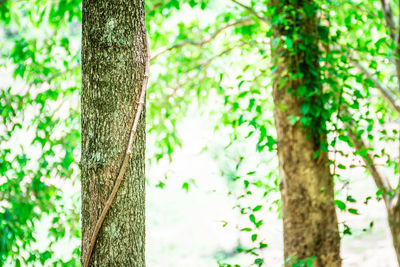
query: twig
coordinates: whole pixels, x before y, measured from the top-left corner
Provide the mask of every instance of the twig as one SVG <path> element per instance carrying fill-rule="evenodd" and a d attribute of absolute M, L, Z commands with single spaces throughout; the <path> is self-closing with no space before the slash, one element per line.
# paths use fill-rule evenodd
<path fill-rule="evenodd" d="M 391 38 L 396 42 L 398 37 L 395 32 L 396 28 L 394 20 L 393 12 L 391 7 L 390 0 L 383 0 L 379 1 L 381 2 L 383 14 L 388 28 L 389 29 Z"/>
<path fill-rule="evenodd" d="M 259 19 L 261 21 L 265 23 L 269 24 L 269 20 L 266 18 L 258 14 L 255 10 L 250 7 L 243 4 L 236 0 L 230 0 L 234 3 L 240 6 L 245 9 L 251 14 L 255 17 Z"/>
<path fill-rule="evenodd" d="M 211 62 L 215 59 L 223 55 L 228 53 L 234 49 L 235 48 L 240 46 L 242 45 L 237 45 L 233 46 L 224 50 L 218 54 L 208 59 L 205 63 L 201 64 L 201 67 L 205 69 L 206 69 Z"/>
<path fill-rule="evenodd" d="M 190 45 L 197 46 L 201 47 L 208 43 L 214 39 L 221 33 L 225 31 L 227 29 L 231 27 L 242 25 L 247 25 L 253 23 L 253 21 L 249 18 L 248 18 L 232 23 L 228 24 L 219 29 L 213 34 L 210 37 L 199 42 L 191 40 L 187 40 L 169 47 L 164 47 L 157 49 L 151 57 L 151 61 L 158 57 L 160 55 L 166 52 L 176 49 L 180 48 L 186 45 Z"/>
<path fill-rule="evenodd" d="M 337 142 L 339 134 L 337 126 L 338 125 L 341 108 L 342 103 L 343 87 L 341 87 L 338 98 L 338 110 L 336 119 L 336 123 L 334 124 L 335 132 L 335 138 L 334 136 L 335 143 Z M 335 144 L 334 151 L 334 159 L 333 172 L 332 176 L 334 177 L 336 175 L 337 161 L 337 147 Z"/>
<path fill-rule="evenodd" d="M 397 28 L 395 22 L 393 12 L 391 5 L 390 0 L 381 0 L 382 10 L 386 23 L 387 27 L 389 30 L 391 39 L 393 40 L 396 45 L 396 49 L 395 50 L 396 56 L 394 62 L 396 70 L 396 72 L 398 80 L 398 90 L 400 90 L 400 47 L 399 49 L 400 41 L 400 28 L 399 30 L 398 28 L 399 32 L 395 33 Z"/>
<path fill-rule="evenodd" d="M 375 87 L 379 90 L 381 94 L 389 103 L 396 111 L 396 112 L 400 114 L 400 100 L 397 100 L 395 95 L 391 92 L 391 90 L 385 87 L 379 80 L 372 76 L 372 75 L 369 71 L 369 70 L 356 60 L 354 58 L 350 57 L 351 62 L 365 75 L 374 83 Z"/>
<path fill-rule="evenodd" d="M 193 66 L 184 72 L 188 74 L 192 71 L 198 69 L 197 75 L 198 74 L 200 74 L 203 70 L 205 74 L 208 67 L 212 62 L 212 61 L 221 56 L 228 53 L 234 49 L 240 47 L 241 47 L 247 43 L 243 42 L 240 42 L 242 43 L 233 46 L 224 50 L 215 56 L 211 57 L 208 59 L 203 63 Z M 185 85 L 190 84 L 190 82 L 193 82 L 194 78 L 195 77 L 189 77 L 189 78 L 182 82 L 178 83 L 177 84 L 174 88 L 173 92 L 169 95 L 168 99 L 174 98 L 175 97 L 178 90 Z"/>
<path fill-rule="evenodd" d="M 387 205 L 390 205 L 390 197 L 387 193 L 392 190 L 392 188 L 388 179 L 384 174 L 379 172 L 375 164 L 373 159 L 373 155 L 368 151 L 366 155 L 366 158 L 362 156 L 362 158 L 375 183 L 378 189 L 382 190 L 382 194 Z M 351 124 L 346 124 L 348 131 L 349 138 L 351 139 L 357 151 L 364 149 L 368 149 L 368 146 L 365 141 L 354 132 Z M 347 114 L 350 118 L 351 114 Z"/>
<path fill-rule="evenodd" d="M 61 71 L 57 72 L 45 79 L 43 79 L 37 82 L 33 82 L 29 83 L 29 86 L 33 86 L 34 84 L 41 83 L 49 83 L 53 80 L 59 76 L 60 76 L 67 73 L 71 72 L 79 68 L 80 66 L 80 64 L 79 64 L 77 65 L 76 65 L 71 68 Z"/>
<path fill-rule="evenodd" d="M 132 153 L 132 149 L 137 129 L 143 108 L 145 101 L 146 89 L 148 80 L 149 72 L 149 47 L 147 42 L 146 46 L 147 53 L 146 57 L 145 70 L 143 81 L 137 108 L 134 119 L 133 125 L 131 130 L 128 144 L 124 159 L 113 189 L 99 218 L 96 223 L 96 225 L 90 241 L 90 243 L 84 264 L 85 267 L 89 266 L 91 255 L 93 251 L 97 238 L 98 234 L 100 230 L 104 220 L 109 210 L 119 188 L 123 180 L 124 175 Z"/>
<path fill-rule="evenodd" d="M 238 47 L 241 47 L 247 44 L 246 42 L 241 42 L 238 44 L 236 44 L 231 47 L 228 48 L 224 50 L 216 55 L 211 57 L 208 60 L 203 63 L 197 65 L 187 70 L 187 72 L 189 72 L 195 69 L 202 68 L 202 69 L 206 69 L 211 62 L 217 58 L 228 53 L 234 49 Z"/>

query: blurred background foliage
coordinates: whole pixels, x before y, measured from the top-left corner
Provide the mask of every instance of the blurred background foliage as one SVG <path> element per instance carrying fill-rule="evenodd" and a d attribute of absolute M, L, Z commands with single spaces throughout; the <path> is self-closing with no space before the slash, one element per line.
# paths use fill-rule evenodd
<path fill-rule="evenodd" d="M 273 66 L 270 60 L 270 46 L 282 42 L 289 47 L 292 40 L 271 40 L 272 30 L 271 23 L 283 17 L 272 17 L 267 1 L 152 0 L 146 2 L 147 25 L 151 51 L 151 71 L 147 97 L 148 162 L 151 166 L 163 160 L 173 161 L 174 150 L 182 146 L 181 137 L 177 128 L 192 107 L 211 120 L 215 135 L 225 136 L 225 143 L 205 147 L 219 164 L 220 174 L 225 180 L 229 196 L 235 199 L 238 213 L 247 218 L 250 226 L 239 227 L 237 231 L 248 233 L 255 246 L 247 247 L 239 246 L 235 252 L 253 255 L 252 263 L 259 266 L 264 262 L 257 252 L 267 246 L 258 229 L 263 223 L 257 215 L 263 207 L 280 213 L 279 198 L 267 196 L 279 193 L 275 134 L 271 93 Z M 80 66 L 81 0 L 28 0 L 22 1 L 0 0 L 0 117 L 2 121 L 0 128 L 0 264 L 30 265 L 79 266 L 80 248 L 80 215 L 79 174 L 80 140 Z M 320 6 L 321 65 L 324 88 L 324 106 L 327 112 L 329 147 L 323 148 L 330 152 L 332 167 L 339 188 L 351 183 L 351 177 L 346 171 L 356 168 L 368 169 L 368 162 L 381 167 L 383 174 L 392 185 L 390 193 L 378 190 L 375 196 L 365 195 L 365 199 L 398 195 L 397 177 L 399 172 L 398 161 L 399 89 L 395 66 L 398 60 L 397 39 L 388 38 L 392 33 L 388 27 L 379 1 L 355 1 L 334 0 L 318 2 Z M 336 203 L 340 211 L 357 214 L 357 210 L 346 207 L 356 200 L 349 194 L 345 195 L 338 192 Z M 49 224 L 47 244 L 38 245 L 36 229 L 43 222 Z M 57 244 L 66 240 L 72 244 L 71 252 L 60 255 L 53 253 Z M 298 120 L 307 127 L 309 114 L 318 111 L 311 107 L 304 107 L 302 118 L 290 118 L 295 124 Z M 148 185 L 163 188 L 167 182 L 148 177 Z M 187 192 L 197 181 L 189 180 L 181 185 Z M 347 225 L 343 223 L 342 234 L 352 233 Z M 246 150 L 259 152 L 255 157 L 244 154 Z M 385 88 L 390 97 L 383 95 L 379 85 Z M 398 7 L 394 4 L 394 17 L 398 17 Z M 231 266 L 221 260 L 220 266 Z"/>

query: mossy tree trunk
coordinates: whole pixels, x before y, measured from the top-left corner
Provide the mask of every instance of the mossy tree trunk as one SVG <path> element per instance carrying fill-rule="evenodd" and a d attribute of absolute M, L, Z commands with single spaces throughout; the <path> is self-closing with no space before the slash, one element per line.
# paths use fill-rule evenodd
<path fill-rule="evenodd" d="M 273 97 L 275 106 L 274 115 L 277 133 L 277 147 L 280 167 L 281 191 L 284 237 L 284 255 L 289 267 L 294 262 L 308 259 L 313 261 L 313 266 L 341 266 L 340 249 L 340 239 L 334 201 L 334 187 L 333 178 L 330 172 L 328 154 L 320 148 L 326 146 L 326 140 L 325 123 L 322 117 L 318 115 L 318 109 L 323 115 L 323 106 L 320 98 L 322 90 L 320 78 L 317 24 L 317 6 L 310 0 L 291 1 L 279 0 L 273 0 L 271 4 L 275 12 L 272 22 L 274 26 L 274 33 L 272 43 L 272 55 L 276 68 L 274 72 Z"/>
<path fill-rule="evenodd" d="M 113 0 L 83 0 L 82 31 L 82 152 L 81 160 L 82 179 L 82 263 L 86 258 L 89 245 L 95 225 L 113 188 L 125 155 L 137 105 L 137 101 L 142 88 L 147 57 L 147 46 L 145 22 L 144 0 Z M 89 266 L 145 266 L 145 115 L 143 111 L 137 131 L 132 154 L 123 180 L 99 233 Z"/>

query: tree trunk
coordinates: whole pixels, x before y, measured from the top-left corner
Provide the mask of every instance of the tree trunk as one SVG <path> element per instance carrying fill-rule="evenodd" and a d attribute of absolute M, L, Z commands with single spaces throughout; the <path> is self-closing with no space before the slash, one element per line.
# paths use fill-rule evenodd
<path fill-rule="evenodd" d="M 124 158 L 143 82 L 147 57 L 147 41 L 145 24 L 144 0 L 127 1 L 123 0 L 83 0 L 82 27 L 82 153 L 81 157 L 82 185 L 82 264 L 86 258 L 90 241 L 97 221 L 113 188 Z M 134 148 L 122 183 L 100 230 L 90 262 L 90 266 L 145 266 L 145 115 L 143 111 L 134 142 Z"/>
<path fill-rule="evenodd" d="M 391 232 L 394 247 L 397 258 L 400 267 L 400 207 L 399 203 L 396 203 L 393 208 L 389 208 L 388 211 L 388 221 Z"/>
<path fill-rule="evenodd" d="M 320 78 L 316 9 L 313 2 L 309 0 L 297 1 L 272 0 L 272 4 L 276 11 L 275 16 L 281 16 L 285 12 L 287 25 L 275 23 L 272 45 L 272 53 L 276 68 L 274 72 L 273 95 L 275 107 L 274 112 L 275 123 L 277 132 L 277 146 L 280 169 L 282 209 L 284 236 L 284 254 L 287 264 L 291 264 L 300 260 L 312 259 L 314 266 L 341 266 L 340 249 L 340 239 L 334 201 L 334 189 L 333 178 L 330 172 L 328 154 L 320 150 L 321 144 L 326 144 L 325 121 L 317 116 L 317 110 L 322 111 L 323 107 L 320 97 L 322 92 Z M 302 119 L 307 117 L 311 122 L 309 126 L 304 126 Z M 308 110 L 302 108 L 302 104 L 308 101 Z M 310 16 L 310 7 L 315 9 Z M 277 39 L 281 40 L 275 48 Z M 288 2 L 296 2 L 294 6 Z M 295 75 L 302 72 L 302 76 Z"/>

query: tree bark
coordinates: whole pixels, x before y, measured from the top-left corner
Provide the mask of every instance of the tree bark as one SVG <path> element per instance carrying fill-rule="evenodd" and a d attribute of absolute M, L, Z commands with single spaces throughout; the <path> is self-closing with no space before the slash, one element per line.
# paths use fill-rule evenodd
<path fill-rule="evenodd" d="M 393 243 L 397 259 L 400 267 L 400 205 L 399 203 L 395 203 L 395 205 L 391 208 L 387 208 L 388 212 L 388 221 L 391 232 L 392 238 Z M 399 201 L 398 198 L 397 201 Z"/>
<path fill-rule="evenodd" d="M 147 56 L 147 41 L 145 24 L 144 0 L 125 1 L 121 0 L 84 0 L 82 16 L 82 94 L 81 98 L 82 112 L 82 153 L 81 157 L 82 193 L 82 265 L 86 257 L 91 237 L 97 221 L 113 188 L 125 155 L 139 97 L 144 79 Z M 89 266 L 145 266 L 145 115 L 143 111 L 136 134 L 133 151 L 122 183 L 100 230 Z"/>
<path fill-rule="evenodd" d="M 288 25 L 275 24 L 273 38 L 281 41 L 275 48 L 272 40 L 272 54 L 275 66 L 273 87 L 274 109 L 274 115 L 277 134 L 277 147 L 280 168 L 279 172 L 281 181 L 280 188 L 281 193 L 284 237 L 284 255 L 288 266 L 295 262 L 311 258 L 314 266 L 341 266 L 340 249 L 340 239 L 334 201 L 334 189 L 333 178 L 330 172 L 328 154 L 320 150 L 320 145 L 326 141 L 326 133 L 319 131 L 325 127 L 325 121 L 320 121 L 320 127 L 315 126 L 315 114 L 308 114 L 308 118 L 314 118 L 314 124 L 307 127 L 302 126 L 301 119 L 294 124 L 290 122 L 289 117 L 293 116 L 301 118 L 306 116 L 301 111 L 301 106 L 304 101 L 310 101 L 322 111 L 323 107 L 320 100 L 322 89 L 320 78 L 317 24 L 317 11 L 311 17 L 304 9 L 314 5 L 312 0 L 295 1 L 293 12 L 287 11 L 289 3 L 294 1 L 273 0 L 272 4 L 277 16 L 285 12 Z M 318 91 L 313 96 L 308 98 L 299 92 L 305 89 Z M 297 41 L 293 38 L 293 48 L 290 50 L 290 43 L 286 40 L 290 34 L 298 37 Z M 290 75 L 302 72 L 302 77 Z"/>

